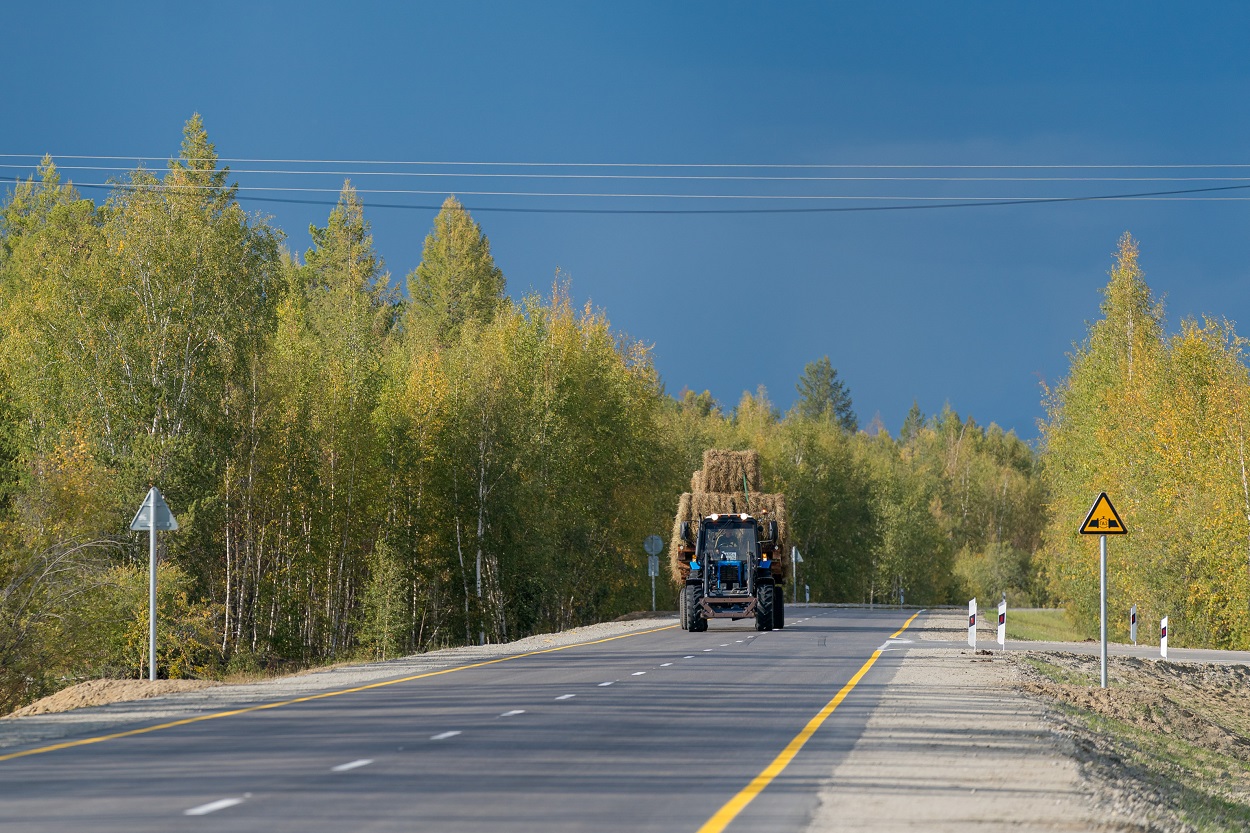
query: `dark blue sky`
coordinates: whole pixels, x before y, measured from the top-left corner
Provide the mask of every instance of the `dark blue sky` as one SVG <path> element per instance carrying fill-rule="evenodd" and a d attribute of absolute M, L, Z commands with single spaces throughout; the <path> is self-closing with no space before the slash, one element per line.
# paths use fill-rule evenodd
<path fill-rule="evenodd" d="M 927 3 L 322 3 L 110 4 L 53 2 L 0 11 L 6 65 L 0 153 L 145 157 L 156 165 L 177 152 L 183 121 L 198 110 L 222 156 L 240 159 L 830 165 L 1250 165 L 1250 9 L 1241 3 Z M 1126 230 L 1139 237 L 1148 283 L 1166 300 L 1170 323 L 1206 313 L 1250 322 L 1246 190 L 1231 201 L 1143 200 L 854 213 L 653 215 L 476 212 L 514 296 L 548 289 L 557 267 L 571 278 L 574 297 L 605 308 L 616 327 L 651 345 L 669 391 L 709 388 L 727 406 L 762 383 L 780 408 L 790 407 L 802 365 L 827 353 L 849 386 L 862 424 L 877 414 L 896 431 L 913 399 L 929 414 L 949 402 L 961 413 L 1035 437 L 1040 380 L 1057 381 L 1097 307 L 1117 237 Z M 541 169 L 537 172 L 713 175 L 1069 177 L 1221 177 L 1219 182 L 785 182 L 367 177 L 361 165 L 323 165 L 320 170 L 353 171 L 359 188 L 456 191 L 469 207 L 636 209 L 915 205 L 902 197 L 1024 197 L 1111 194 L 1244 184 L 1250 168 L 884 169 Z M 433 210 L 369 209 L 377 246 L 398 282 L 416 265 Z M 872 196 L 898 201 L 762 201 L 472 196 L 473 190 Z M 308 247 L 307 224 L 324 222 L 328 206 L 244 202 L 272 216 L 298 252 Z M 238 174 L 242 186 L 338 188 L 343 176 Z M 437 205 L 438 195 L 365 195 L 368 202 Z M 273 196 L 332 201 L 333 193 L 266 193 Z M 68 171 L 77 182 L 100 182 L 106 172 Z M 445 168 L 441 172 L 518 172 L 516 168 Z M 236 171 L 279 167 L 239 161 Z"/>

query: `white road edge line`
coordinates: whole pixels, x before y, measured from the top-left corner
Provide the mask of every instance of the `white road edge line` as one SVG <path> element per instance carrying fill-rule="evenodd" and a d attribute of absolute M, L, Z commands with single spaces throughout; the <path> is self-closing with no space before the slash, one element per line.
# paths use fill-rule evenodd
<path fill-rule="evenodd" d="M 343 772 L 369 765 L 374 761 L 371 759 L 360 759 L 347 763 L 338 765 L 331 768 L 331 772 Z"/>
<path fill-rule="evenodd" d="M 520 709 L 516 709 L 500 714 L 499 717 L 508 717 L 520 715 L 525 713 L 525 710 Z"/>
<path fill-rule="evenodd" d="M 562 694 L 564 695 L 558 696 L 554 699 L 558 701 L 567 700 L 576 697 L 576 694 Z"/>
<path fill-rule="evenodd" d="M 455 730 L 451 731 L 448 731 L 434 735 L 430 739 L 435 741 L 448 739 L 461 734 L 461 731 Z"/>
<path fill-rule="evenodd" d="M 244 798 L 228 798 L 211 802 L 188 809 L 184 811 L 184 815 L 191 816 L 200 816 L 243 803 Z"/>

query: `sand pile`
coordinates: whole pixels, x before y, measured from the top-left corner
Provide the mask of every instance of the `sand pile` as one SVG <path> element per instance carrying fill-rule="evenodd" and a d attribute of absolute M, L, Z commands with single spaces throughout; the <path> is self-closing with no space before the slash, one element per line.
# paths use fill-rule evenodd
<path fill-rule="evenodd" d="M 16 717 L 63 712 L 75 709 L 124 701 L 144 699 L 171 693 L 194 690 L 219 685 L 213 681 L 177 679 L 173 680 L 125 680 L 99 679 L 78 684 L 36 701 L 11 713 L 8 717 Z"/>

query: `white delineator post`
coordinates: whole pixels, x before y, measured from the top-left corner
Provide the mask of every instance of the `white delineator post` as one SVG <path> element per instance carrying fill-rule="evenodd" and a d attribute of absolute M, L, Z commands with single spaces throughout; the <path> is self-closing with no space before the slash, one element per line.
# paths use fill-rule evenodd
<path fill-rule="evenodd" d="M 1137 643 L 1137 607 L 1134 603 L 1131 608 L 1130 615 L 1130 630 L 1131 642 L 1135 647 Z"/>
<path fill-rule="evenodd" d="M 976 628 L 977 600 L 974 598 L 969 601 L 968 608 L 968 645 L 975 650 L 976 647 Z"/>
<path fill-rule="evenodd" d="M 998 609 L 997 642 L 1000 648 L 1005 648 L 1005 627 L 1007 607 L 1007 603 L 1005 597 L 1000 602 Z"/>
<path fill-rule="evenodd" d="M 1161 633 L 1160 642 L 1161 658 L 1167 659 L 1168 625 L 1168 617 L 1163 617 L 1161 621 Z"/>

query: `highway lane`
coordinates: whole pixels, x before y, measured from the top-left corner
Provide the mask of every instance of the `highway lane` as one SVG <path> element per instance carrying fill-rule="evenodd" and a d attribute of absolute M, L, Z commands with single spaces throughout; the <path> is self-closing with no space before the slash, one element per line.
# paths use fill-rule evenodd
<path fill-rule="evenodd" d="M 697 830 L 765 768 L 908 618 L 898 611 L 792 609 L 792 623 L 783 631 L 758 633 L 746 623 L 713 622 L 707 633 L 693 634 L 674 628 L 498 662 L 336 696 L 225 717 L 0 762 L 0 831 L 452 831 Z M 884 653 L 783 772 L 726 828 L 731 831 L 801 831 L 815 805 L 816 786 L 853 745 L 903 651 Z"/>

